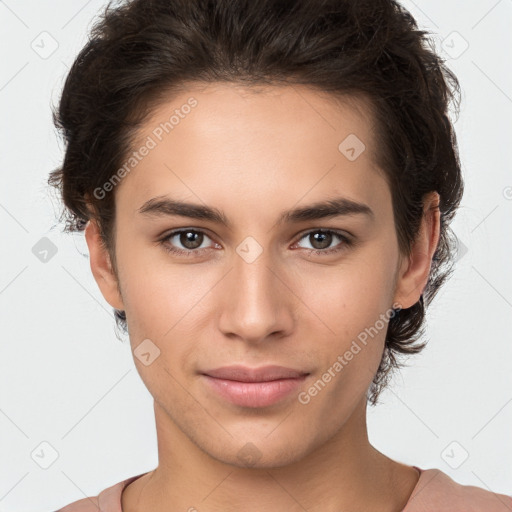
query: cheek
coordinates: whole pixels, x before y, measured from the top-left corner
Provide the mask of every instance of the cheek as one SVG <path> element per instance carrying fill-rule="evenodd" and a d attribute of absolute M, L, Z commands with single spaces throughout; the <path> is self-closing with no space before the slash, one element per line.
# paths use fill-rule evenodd
<path fill-rule="evenodd" d="M 394 271 L 397 254 L 393 246 L 384 240 L 382 244 L 377 244 L 349 259 L 337 268 L 324 268 L 323 275 L 316 275 L 312 282 L 304 283 L 302 290 L 304 300 L 319 317 L 310 315 L 310 326 L 305 328 L 318 342 L 314 359 L 324 362 L 320 372 L 330 371 L 337 376 L 331 380 L 338 383 L 330 386 L 333 392 L 342 382 L 345 389 L 364 389 L 373 378 L 381 359 L 393 301 Z M 318 283 L 327 283 L 319 288 Z"/>
<path fill-rule="evenodd" d="M 324 268 L 305 278 L 301 286 L 300 293 L 304 303 L 313 311 L 318 313 L 318 325 L 324 324 L 324 332 L 331 335 L 335 333 L 337 340 L 347 340 L 357 337 L 360 332 L 372 326 L 380 319 L 382 314 L 389 314 L 394 292 L 394 270 L 395 260 L 391 250 L 387 256 L 385 250 L 362 252 L 350 260 L 337 267 Z M 383 327 L 379 321 L 379 331 Z"/>
<path fill-rule="evenodd" d="M 148 262 L 133 252 L 125 259 L 121 278 L 124 302 L 128 325 L 130 342 L 137 370 L 150 393 L 157 399 L 162 399 L 169 394 L 173 395 L 173 400 L 177 407 L 185 398 L 179 393 L 180 386 L 174 386 L 175 379 L 182 380 L 179 375 L 183 368 L 183 361 L 189 361 L 193 348 L 190 323 L 201 304 L 201 297 L 206 293 L 198 281 L 190 278 L 189 273 L 177 267 L 162 267 L 162 263 L 148 265 Z M 149 360 L 144 361 L 144 353 L 149 353 Z"/>
<path fill-rule="evenodd" d="M 310 331 L 316 342 L 316 348 L 310 357 L 319 363 L 316 378 L 301 396 L 302 402 L 310 404 L 310 408 L 304 410 L 317 415 L 324 427 L 328 424 L 337 424 L 346 420 L 347 416 L 366 393 L 377 371 L 382 357 L 390 312 L 386 313 L 386 289 L 377 287 L 365 289 L 361 287 L 361 280 L 352 274 L 353 281 L 343 290 L 324 298 L 325 302 L 322 310 L 322 318 L 332 331 L 322 336 L 318 336 L 319 329 L 311 327 Z"/>
<path fill-rule="evenodd" d="M 210 293 L 222 275 L 197 269 L 192 265 L 169 265 L 160 258 L 149 263 L 147 259 L 148 251 L 140 251 L 140 253 L 133 252 L 125 259 L 122 278 L 123 296 L 129 331 L 132 350 L 137 357 L 137 348 L 147 338 L 159 349 L 159 354 L 153 365 L 145 366 L 136 360 L 138 370 L 148 389 L 157 392 L 161 382 L 173 381 L 169 374 L 174 376 L 195 371 L 195 366 L 202 333 L 206 330 L 213 313 Z"/>
<path fill-rule="evenodd" d="M 164 338 L 172 337 L 172 332 L 178 330 L 182 322 L 186 323 L 188 315 L 193 315 L 196 307 L 201 307 L 201 299 L 212 288 L 212 284 L 205 279 L 198 278 L 198 273 L 192 265 L 167 265 L 163 255 L 164 249 L 146 249 L 138 251 L 133 251 L 123 258 L 121 280 L 123 292 L 123 300 L 132 331 L 147 337 Z M 149 259 L 152 253 L 157 256 Z"/>

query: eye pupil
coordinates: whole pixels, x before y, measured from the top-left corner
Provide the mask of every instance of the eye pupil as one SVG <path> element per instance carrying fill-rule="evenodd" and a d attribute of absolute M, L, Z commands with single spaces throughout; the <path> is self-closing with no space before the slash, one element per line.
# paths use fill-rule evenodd
<path fill-rule="evenodd" d="M 323 249 L 330 246 L 332 242 L 332 233 L 316 232 L 309 235 L 312 236 L 316 243 L 312 243 L 313 247 L 317 248 L 318 249 Z M 319 241 L 318 238 L 320 238 L 320 247 L 316 247 L 315 244 Z"/>

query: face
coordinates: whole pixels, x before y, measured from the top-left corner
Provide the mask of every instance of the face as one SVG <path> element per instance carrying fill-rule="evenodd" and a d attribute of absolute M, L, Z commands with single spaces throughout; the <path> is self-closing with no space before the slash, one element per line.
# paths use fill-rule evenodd
<path fill-rule="evenodd" d="M 116 255 L 121 294 L 117 297 L 104 281 L 100 286 L 110 304 L 126 311 L 135 364 L 147 388 L 169 420 L 206 453 L 219 460 L 241 466 L 248 449 L 256 467 L 279 466 L 298 460 L 337 434 L 364 399 L 380 362 L 390 311 L 398 297 L 397 284 L 401 261 L 395 229 L 390 191 L 382 172 L 375 166 L 372 124 L 362 103 L 341 102 L 304 87 L 266 87 L 257 92 L 230 84 L 214 84 L 192 89 L 156 109 L 140 131 L 133 149 L 143 155 L 116 187 Z M 303 378 L 277 384 L 234 388 L 203 374 L 230 364 L 254 368 L 277 364 L 307 375 Z M 177 109 L 171 128 L 165 124 Z M 176 202 L 191 205 L 181 211 Z"/>

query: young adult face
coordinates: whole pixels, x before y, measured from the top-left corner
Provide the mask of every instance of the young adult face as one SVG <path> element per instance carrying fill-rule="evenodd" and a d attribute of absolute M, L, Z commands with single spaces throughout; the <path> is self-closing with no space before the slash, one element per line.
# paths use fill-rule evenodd
<path fill-rule="evenodd" d="M 89 223 L 86 233 L 91 255 L 91 268 L 104 296 L 112 306 L 126 311 L 131 345 L 136 354 L 142 341 L 147 365 L 135 356 L 136 368 L 155 401 L 159 419 L 216 460 L 238 466 L 277 467 L 300 460 L 363 418 L 367 390 L 381 361 L 386 331 L 382 323 L 396 303 L 406 309 L 418 300 L 426 282 L 438 235 L 436 218 L 426 219 L 410 258 L 400 256 L 394 222 L 391 193 L 382 171 L 375 166 L 373 125 L 362 103 L 340 102 L 304 86 L 264 87 L 257 92 L 230 84 L 215 84 L 193 88 L 160 106 L 144 124 L 133 147 L 152 146 L 115 189 L 116 207 L 115 245 L 120 291 L 99 240 L 96 223 Z M 277 364 L 308 374 L 291 392 L 270 404 L 234 403 L 220 394 L 203 373 L 232 364 L 255 368 Z M 140 212 L 154 198 L 184 202 L 220 212 L 229 225 L 213 219 Z M 314 219 L 300 218 L 280 220 L 284 212 L 342 199 L 363 205 L 360 211 Z M 181 115 L 168 134 L 161 128 L 177 108 Z M 314 391 L 309 391 L 331 368 L 331 377 Z M 198 102 L 193 108 L 183 108 L 191 96 Z M 189 232 L 160 240 L 178 229 Z M 190 254 L 169 252 L 170 247 Z"/>

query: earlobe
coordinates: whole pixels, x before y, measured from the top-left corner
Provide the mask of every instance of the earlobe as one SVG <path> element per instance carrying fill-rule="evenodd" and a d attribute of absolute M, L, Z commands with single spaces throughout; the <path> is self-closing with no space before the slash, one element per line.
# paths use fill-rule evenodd
<path fill-rule="evenodd" d="M 440 217 L 439 202 L 440 198 L 438 192 L 431 192 L 425 196 L 423 204 L 423 213 L 419 232 L 416 239 L 411 248 L 411 252 L 409 257 L 405 258 L 399 271 L 395 293 L 395 302 L 399 303 L 402 309 L 406 309 L 414 305 L 420 298 L 428 281 L 433 256 L 438 246 L 440 233 Z"/>
<path fill-rule="evenodd" d="M 109 254 L 102 241 L 98 225 L 93 218 L 87 224 L 85 230 L 85 238 L 89 249 L 90 259 L 90 268 L 101 292 L 107 302 L 113 307 L 117 309 L 124 310 L 123 301 L 118 289 L 118 281 L 112 266 Z"/>

